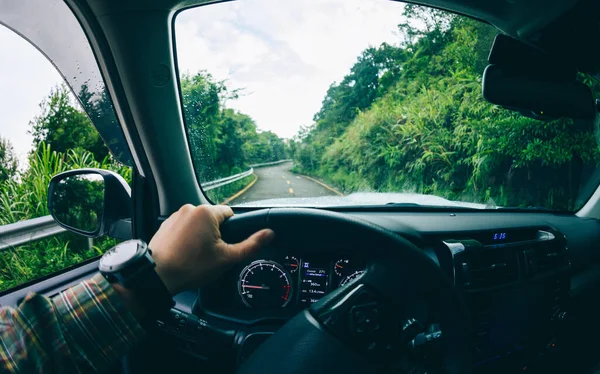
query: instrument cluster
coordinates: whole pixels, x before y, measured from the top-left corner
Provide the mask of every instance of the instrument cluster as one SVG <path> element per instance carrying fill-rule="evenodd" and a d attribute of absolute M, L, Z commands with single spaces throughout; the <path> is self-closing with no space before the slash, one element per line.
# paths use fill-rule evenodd
<path fill-rule="evenodd" d="M 318 301 L 333 290 L 350 282 L 360 277 L 365 272 L 365 263 L 360 261 L 341 256 L 335 259 L 326 259 L 302 258 L 291 255 L 278 259 L 257 259 L 246 266 L 240 271 L 237 282 L 237 292 L 241 302 L 248 308 L 259 309 L 266 309 L 283 308 L 291 306 L 307 307 Z"/>

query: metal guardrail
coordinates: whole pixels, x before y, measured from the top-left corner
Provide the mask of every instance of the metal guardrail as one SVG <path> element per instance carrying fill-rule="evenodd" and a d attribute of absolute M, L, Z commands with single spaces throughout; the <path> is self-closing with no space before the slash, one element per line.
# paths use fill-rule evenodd
<path fill-rule="evenodd" d="M 57 235 L 68 231 L 56 223 L 50 215 L 0 226 L 0 252 L 33 242 Z M 202 188 L 207 191 L 235 182 L 253 174 L 254 170 L 253 167 L 260 167 L 280 164 L 292 160 L 282 160 L 274 162 L 252 165 L 248 171 L 216 180 L 202 183 Z"/>
<path fill-rule="evenodd" d="M 67 230 L 61 227 L 54 221 L 50 215 L 18 222 L 11 224 L 0 226 L 0 251 L 2 251 L 32 242 L 57 235 L 67 231 Z"/>
<path fill-rule="evenodd" d="M 262 167 L 276 165 L 292 161 L 292 159 L 284 159 L 286 160 L 282 160 L 271 162 L 257 164 L 251 165 L 248 166 L 255 168 L 260 167 Z"/>
<path fill-rule="evenodd" d="M 254 170 L 252 167 L 248 171 L 231 176 L 224 178 L 216 180 L 203 183 L 201 185 L 204 191 L 208 191 L 217 188 L 234 182 L 242 179 L 253 174 Z"/>
<path fill-rule="evenodd" d="M 242 179 L 254 173 L 254 168 L 277 165 L 288 162 L 293 161 L 290 159 L 276 161 L 251 165 L 248 171 L 227 177 L 216 180 L 203 183 L 201 185 L 204 191 L 208 191 L 225 185 Z"/>

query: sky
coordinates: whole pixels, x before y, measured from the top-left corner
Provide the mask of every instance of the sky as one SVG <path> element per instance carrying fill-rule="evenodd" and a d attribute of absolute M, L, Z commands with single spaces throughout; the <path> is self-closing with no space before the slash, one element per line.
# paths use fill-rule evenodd
<path fill-rule="evenodd" d="M 32 136 L 26 132 L 30 129 L 29 123 L 40 111 L 39 104 L 50 92 L 51 88 L 62 82 L 62 78 L 53 66 L 38 50 L 12 31 L 0 25 L 0 85 L 0 137 L 8 138 L 13 145 L 21 167 L 25 165 L 27 156 L 32 146 Z"/>
<path fill-rule="evenodd" d="M 256 121 L 259 130 L 272 131 L 284 138 L 292 138 L 302 125 L 311 125 L 313 116 L 319 109 L 328 87 L 335 81 L 339 81 L 347 74 L 361 52 L 369 46 L 377 46 L 384 42 L 397 44 L 399 38 L 396 32 L 403 4 L 385 0 L 240 0 L 195 8 L 182 12 L 176 19 L 175 27 L 179 72 L 193 74 L 204 69 L 218 80 L 226 80 L 229 89 L 242 89 L 240 99 L 227 101 L 227 106 L 249 115 Z M 0 134 L 11 141 L 23 167 L 32 145 L 29 122 L 40 113 L 39 104 L 62 79 L 57 71 L 33 46 L 11 31 L 0 26 Z"/>
<path fill-rule="evenodd" d="M 310 125 L 314 114 L 318 112 L 328 87 L 335 81 L 339 82 L 347 74 L 361 52 L 369 46 L 378 46 L 384 42 L 396 44 L 399 40 L 397 29 L 403 5 L 389 0 L 304 0 L 297 1 L 264 0 L 243 0 L 232 2 L 209 5 L 185 11 L 178 16 L 175 23 L 176 47 L 180 72 L 193 74 L 200 70 L 206 70 L 218 80 L 227 80 L 228 88 L 243 89 L 241 98 L 228 102 L 227 106 L 249 115 L 255 120 L 259 129 L 273 131 L 281 137 L 290 138 L 296 134 L 302 125 Z"/>

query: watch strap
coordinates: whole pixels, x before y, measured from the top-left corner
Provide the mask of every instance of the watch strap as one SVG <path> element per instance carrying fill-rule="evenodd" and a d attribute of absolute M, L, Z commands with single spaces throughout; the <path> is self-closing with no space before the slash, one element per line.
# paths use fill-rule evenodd
<path fill-rule="evenodd" d="M 155 270 L 156 265 L 152 257 L 152 253 L 144 241 L 134 239 L 120 243 L 106 253 L 100 261 L 99 270 L 109 282 L 119 284 L 133 292 L 133 296 L 142 310 L 144 317 L 143 325 L 152 325 L 156 320 L 166 315 L 175 304 L 171 294 Z M 129 259 L 119 262 L 119 250 L 129 251 Z"/>
<path fill-rule="evenodd" d="M 159 318 L 168 313 L 175 303 L 170 293 L 163 282 L 160 278 L 155 270 L 155 265 L 151 257 L 150 252 L 146 254 L 147 261 L 151 261 L 152 265 L 145 268 L 136 278 L 131 287 L 142 306 L 147 319 L 154 319 Z"/>

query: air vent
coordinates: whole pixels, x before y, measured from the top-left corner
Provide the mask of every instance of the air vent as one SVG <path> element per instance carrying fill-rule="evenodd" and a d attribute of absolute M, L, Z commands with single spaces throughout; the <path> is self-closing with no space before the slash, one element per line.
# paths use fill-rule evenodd
<path fill-rule="evenodd" d="M 476 289 L 493 287 L 513 282 L 519 280 L 519 271 L 516 252 L 513 250 L 502 248 L 480 248 L 478 251 L 468 250 L 454 256 L 455 276 L 455 281 L 458 286 L 465 289 Z"/>
<path fill-rule="evenodd" d="M 472 314 L 474 331 L 473 340 L 474 346 L 478 355 L 484 354 L 489 350 L 490 336 L 490 330 L 494 320 L 494 316 L 489 296 L 482 293 L 480 296 L 471 298 L 467 301 L 468 307 Z"/>
<path fill-rule="evenodd" d="M 550 248 L 546 247 L 534 250 L 536 254 L 537 268 L 538 272 L 554 271 L 561 266 L 562 263 L 564 263 L 564 255 L 559 251 L 559 247 Z"/>
<path fill-rule="evenodd" d="M 472 253 L 468 261 L 470 276 L 470 288 L 480 288 L 491 287 L 517 281 L 519 273 L 516 257 L 514 251 L 485 249 L 478 253 Z"/>
<path fill-rule="evenodd" d="M 484 289 L 518 281 L 522 277 L 529 277 L 539 274 L 553 273 L 560 269 L 568 266 L 564 242 L 550 230 L 537 228 L 525 228 L 521 229 L 514 229 L 486 231 L 471 233 L 466 238 L 443 241 L 444 245 L 449 249 L 453 264 L 456 285 L 466 289 Z"/>
<path fill-rule="evenodd" d="M 533 276 L 551 272 L 555 272 L 559 269 L 568 266 L 568 260 L 566 257 L 566 253 L 563 246 L 557 245 L 544 245 L 524 250 L 523 253 L 525 267 L 525 273 L 529 276 Z"/>

